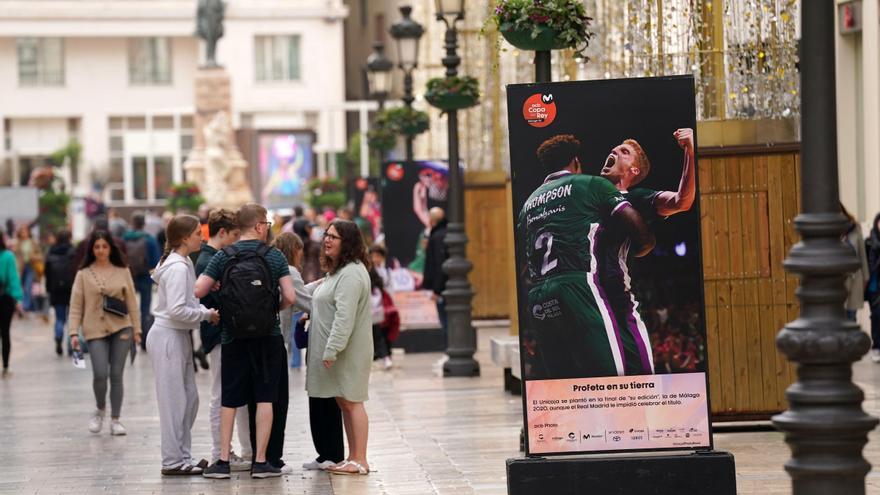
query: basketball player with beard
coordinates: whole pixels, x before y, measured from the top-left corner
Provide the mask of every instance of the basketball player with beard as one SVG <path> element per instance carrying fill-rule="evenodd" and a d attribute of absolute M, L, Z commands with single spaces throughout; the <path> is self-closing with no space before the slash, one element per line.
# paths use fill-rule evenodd
<path fill-rule="evenodd" d="M 583 174 L 579 157 L 580 142 L 573 135 L 557 135 L 545 141 L 537 150 L 538 161 L 548 175 L 540 186 L 529 196 L 518 215 L 517 230 L 523 236 L 528 278 L 528 322 L 524 329 L 524 337 L 528 379 L 592 377 L 624 375 L 626 369 L 619 330 L 598 279 L 596 249 L 605 229 L 611 226 L 627 239 L 635 256 L 645 255 L 653 248 L 654 238 L 638 213 L 608 179 Z"/>
<path fill-rule="evenodd" d="M 650 161 L 639 143 L 633 139 L 627 139 L 611 151 L 601 171 L 601 177 L 608 179 L 649 225 L 675 214 L 687 211 L 692 207 L 695 197 L 695 167 L 693 129 L 681 127 L 672 134 L 684 153 L 681 177 L 677 191 L 659 191 L 642 187 L 635 187 L 647 177 L 651 169 Z M 627 375 L 654 374 L 653 353 L 647 330 L 638 310 L 638 303 L 631 289 L 628 260 L 633 248 L 626 232 L 610 229 L 601 240 L 598 249 L 600 259 L 599 280 L 611 305 L 617 325 L 621 331 Z"/>

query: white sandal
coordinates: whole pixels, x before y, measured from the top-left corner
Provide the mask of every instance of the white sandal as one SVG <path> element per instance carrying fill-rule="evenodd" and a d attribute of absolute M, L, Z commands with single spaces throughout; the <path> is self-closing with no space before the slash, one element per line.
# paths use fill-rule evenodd
<path fill-rule="evenodd" d="M 369 474 L 369 470 L 357 462 L 349 460 L 346 460 L 340 464 L 326 469 L 326 471 L 333 474 L 344 475 L 365 475 Z M 357 472 L 355 472 L 340 470 L 348 466 L 349 464 L 357 468 Z"/>

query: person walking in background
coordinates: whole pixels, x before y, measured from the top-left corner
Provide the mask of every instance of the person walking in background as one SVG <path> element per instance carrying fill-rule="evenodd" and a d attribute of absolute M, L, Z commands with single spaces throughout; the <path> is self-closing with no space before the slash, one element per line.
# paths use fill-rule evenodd
<path fill-rule="evenodd" d="M 36 269 L 40 267 L 41 263 L 41 253 L 40 248 L 36 240 L 32 239 L 30 229 L 28 225 L 21 225 L 16 232 L 16 240 L 14 248 L 14 252 L 17 262 L 18 269 L 22 286 L 22 305 L 25 312 L 33 312 L 37 310 L 34 298 L 33 288 L 39 281 L 39 277 Z"/>
<path fill-rule="evenodd" d="M 383 369 L 389 370 L 394 366 L 391 357 L 391 345 L 399 334 L 400 324 L 399 315 L 389 294 L 385 289 L 385 284 L 376 269 L 372 267 L 369 271 L 371 286 L 371 310 L 374 351 L 373 361 L 383 360 Z"/>
<path fill-rule="evenodd" d="M 267 448 L 273 421 L 273 405 L 278 399 L 278 381 L 285 366 L 285 353 L 278 312 L 294 303 L 295 293 L 286 260 L 279 251 L 265 244 L 271 227 L 265 207 L 254 204 L 245 204 L 237 212 L 237 223 L 241 233 L 240 241 L 216 253 L 196 282 L 196 297 L 205 297 L 220 281 L 219 294 L 223 327 L 222 340 L 221 451 L 220 458 L 203 472 L 204 477 L 230 479 L 229 451 L 236 409 L 247 404 L 252 400 L 256 402 L 254 446 L 254 461 L 251 472 L 253 479 L 281 476 L 283 467 L 267 461 Z"/>
<path fill-rule="evenodd" d="M 312 237 L 314 225 L 310 220 L 303 218 L 294 222 L 293 229 L 294 233 L 298 235 L 302 241 L 303 245 L 303 260 L 301 274 L 305 283 L 310 283 L 321 278 L 320 259 L 321 246 L 319 242 L 314 241 Z"/>
<path fill-rule="evenodd" d="M 145 216 L 141 213 L 134 213 L 131 220 L 132 229 L 124 234 L 123 241 L 125 245 L 127 257 L 136 289 L 139 295 L 140 305 L 141 327 L 144 333 L 142 348 L 146 349 L 146 337 L 149 332 L 152 320 L 151 309 L 152 301 L 153 281 L 150 276 L 150 272 L 157 264 L 161 254 L 159 245 L 154 237 L 144 231 L 145 223 Z"/>
<path fill-rule="evenodd" d="M 202 306 L 194 296 L 195 274 L 189 254 L 201 248 L 202 238 L 199 218 L 188 215 L 179 215 L 173 218 L 166 230 L 166 245 L 159 263 L 152 276 L 158 286 L 154 328 L 147 337 L 147 347 L 155 378 L 161 433 L 162 475 L 200 475 L 207 464 L 207 460 L 195 464 L 191 452 L 191 430 L 196 418 L 199 403 L 194 370 L 190 364 L 193 350 L 189 332 L 205 320 L 215 324 L 219 322 L 219 311 Z"/>
<path fill-rule="evenodd" d="M 430 208 L 429 214 L 431 229 L 428 239 L 424 275 L 422 285 L 423 289 L 432 291 L 436 305 L 443 334 L 444 351 L 448 346 L 447 318 L 444 299 L 442 294 L 446 287 L 448 277 L 443 270 L 442 266 L 448 257 L 445 241 L 447 230 L 447 223 L 444 210 L 438 207 Z M 445 356 L 440 362 L 445 361 Z"/>
<path fill-rule="evenodd" d="M 843 241 L 852 248 L 859 261 L 859 268 L 850 274 L 846 281 L 846 286 L 848 295 L 845 306 L 847 313 L 847 317 L 852 321 L 856 321 L 857 312 L 864 304 L 864 296 L 870 275 L 868 267 L 868 261 L 865 246 L 865 241 L 861 231 L 861 227 L 859 223 L 845 208 L 842 203 L 840 205 L 841 211 L 847 218 L 849 223 Z"/>
<path fill-rule="evenodd" d="M 880 363 L 880 212 L 875 217 L 872 226 L 869 237 L 865 244 L 866 248 L 869 275 L 869 279 L 867 287 L 865 291 L 865 298 L 869 304 L 870 312 L 872 346 L 871 353 L 871 359 L 876 363 Z"/>
<path fill-rule="evenodd" d="M 345 461 L 325 468 L 334 474 L 368 474 L 369 468 L 367 461 L 368 419 L 364 406 L 368 396 L 369 377 L 373 354 L 372 325 L 370 306 L 370 279 L 367 268 L 369 264 L 365 244 L 359 229 L 353 221 L 334 220 L 325 231 L 321 262 L 328 276 L 313 290 L 311 322 L 307 358 L 308 364 L 306 386 L 310 397 L 327 398 L 334 397 L 342 413 L 350 453 Z"/>
<path fill-rule="evenodd" d="M 220 458 L 221 446 L 221 368 L 222 364 L 221 341 L 222 328 L 219 324 L 203 321 L 200 328 L 200 334 L 203 351 L 209 356 L 212 379 L 209 413 L 212 441 L 212 465 Z M 209 239 L 207 243 L 203 244 L 195 266 L 196 278 L 202 274 L 213 256 L 220 250 L 238 241 L 240 234 L 234 211 L 226 209 L 215 209 L 208 217 Z M 230 455 L 229 459 L 231 471 L 249 471 L 253 455 L 248 424 L 248 410 L 243 406 L 236 409 L 235 424 L 238 434 L 241 456 L 237 455 L 230 444 Z M 211 291 L 199 301 L 208 308 L 219 309 L 220 305 L 216 291 Z"/>
<path fill-rule="evenodd" d="M 391 268 L 387 266 L 387 250 L 382 245 L 374 244 L 369 249 L 369 253 L 372 266 L 381 279 L 383 283 L 384 290 L 393 292 L 391 272 Z"/>
<path fill-rule="evenodd" d="M 126 358 L 132 345 L 140 344 L 141 336 L 139 307 L 130 270 L 124 261 L 122 253 L 109 232 L 100 230 L 91 233 L 83 262 L 74 280 L 70 304 L 69 329 L 72 349 L 79 352 L 80 344 L 78 332 L 80 328 L 89 347 L 93 373 L 93 388 L 97 408 L 89 423 L 89 429 L 93 434 L 101 431 L 105 415 L 108 377 L 110 382 L 111 418 L 110 435 L 126 435 L 126 429 L 119 420 L 123 397 L 123 374 Z"/>
<path fill-rule="evenodd" d="M 46 258 L 45 267 L 46 287 L 55 315 L 55 351 L 60 357 L 63 353 L 62 343 L 65 335 L 64 328 L 67 322 L 71 295 L 76 270 L 73 264 L 75 250 L 70 242 L 70 232 L 66 230 L 60 230 L 55 237 L 55 243 L 50 249 Z M 68 354 L 70 354 L 70 346 L 68 342 Z"/>
<path fill-rule="evenodd" d="M 12 319 L 15 313 L 22 314 L 22 285 L 18 273 L 18 268 L 14 254 L 6 248 L 5 235 L 0 234 L 0 349 L 2 349 L 2 378 L 9 376 L 9 364 L 11 349 L 10 331 Z"/>

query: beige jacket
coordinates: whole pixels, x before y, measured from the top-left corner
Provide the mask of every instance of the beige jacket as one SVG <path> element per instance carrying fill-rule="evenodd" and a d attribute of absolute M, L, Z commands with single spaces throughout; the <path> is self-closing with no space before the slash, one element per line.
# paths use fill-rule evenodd
<path fill-rule="evenodd" d="M 73 286 L 70 303 L 69 322 L 69 333 L 75 334 L 81 326 L 86 340 L 102 338 L 129 327 L 134 329 L 135 334 L 141 334 L 139 305 L 129 269 L 114 266 L 110 276 L 102 281 L 104 288 L 104 294 L 126 301 L 128 308 L 128 316 L 118 316 L 104 311 L 101 289 L 96 280 L 95 275 L 100 281 L 101 277 L 97 271 L 92 274 L 88 268 L 82 269 L 77 272 Z"/>

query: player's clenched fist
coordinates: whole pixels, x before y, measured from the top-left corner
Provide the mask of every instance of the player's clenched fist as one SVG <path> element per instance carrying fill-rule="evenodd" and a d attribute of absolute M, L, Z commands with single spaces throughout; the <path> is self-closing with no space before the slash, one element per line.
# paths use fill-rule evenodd
<path fill-rule="evenodd" d="M 694 146 L 693 135 L 693 129 L 689 128 L 680 128 L 675 131 L 673 135 L 676 140 L 681 148 L 688 150 L 693 150 Z"/>

